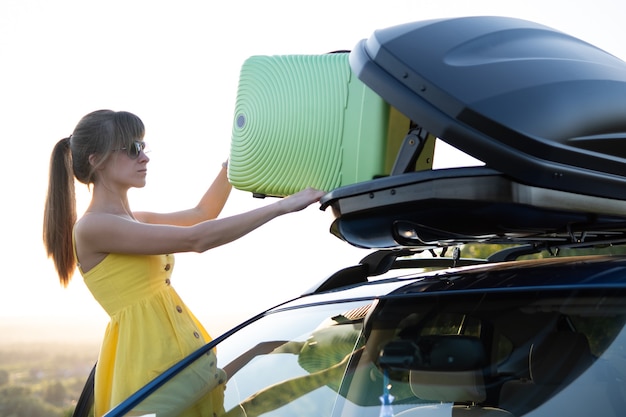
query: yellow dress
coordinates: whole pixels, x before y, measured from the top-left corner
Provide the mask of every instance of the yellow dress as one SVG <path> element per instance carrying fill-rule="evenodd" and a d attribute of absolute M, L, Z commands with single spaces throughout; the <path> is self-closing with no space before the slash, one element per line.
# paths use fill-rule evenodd
<path fill-rule="evenodd" d="M 128 397 L 172 365 L 199 348 L 211 339 L 208 333 L 180 298 L 171 285 L 170 279 L 174 264 L 174 255 L 137 255 L 109 254 L 104 260 L 86 273 L 81 272 L 87 286 L 95 298 L 110 316 L 102 344 L 96 369 L 95 384 L 95 417 L 101 416 Z M 208 388 L 201 394 L 206 396 L 191 409 L 180 415 L 181 409 L 190 405 L 191 400 L 181 397 L 180 393 L 171 390 L 158 407 L 163 407 L 163 401 L 172 406 L 172 410 L 158 410 L 157 415 L 215 416 L 222 413 L 223 386 L 215 387 L 224 381 L 224 373 L 216 368 L 216 356 L 211 352 L 207 356 L 203 369 L 196 374 Z M 192 383 L 181 381 L 181 386 L 185 385 L 185 392 L 190 391 Z M 138 414 L 156 411 L 139 408 Z M 172 404 L 172 398 L 176 398 L 181 404 Z"/>

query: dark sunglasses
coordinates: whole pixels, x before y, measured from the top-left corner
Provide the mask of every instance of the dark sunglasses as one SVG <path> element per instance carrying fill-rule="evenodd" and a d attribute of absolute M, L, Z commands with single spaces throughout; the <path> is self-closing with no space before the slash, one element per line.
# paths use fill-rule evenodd
<path fill-rule="evenodd" d="M 134 159 L 138 158 L 142 151 L 145 151 L 146 147 L 146 143 L 143 141 L 134 141 L 130 147 L 122 147 L 118 149 L 114 149 L 114 151 L 126 151 L 127 154 L 130 159 Z"/>

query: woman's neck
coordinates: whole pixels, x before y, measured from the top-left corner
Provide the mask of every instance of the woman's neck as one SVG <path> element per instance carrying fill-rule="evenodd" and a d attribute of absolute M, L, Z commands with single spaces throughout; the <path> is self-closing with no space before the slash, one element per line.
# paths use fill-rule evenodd
<path fill-rule="evenodd" d="M 111 214 L 134 218 L 128 199 L 126 191 L 118 192 L 115 191 L 106 187 L 95 185 L 93 189 L 92 200 L 88 207 L 87 212 L 94 212 Z"/>

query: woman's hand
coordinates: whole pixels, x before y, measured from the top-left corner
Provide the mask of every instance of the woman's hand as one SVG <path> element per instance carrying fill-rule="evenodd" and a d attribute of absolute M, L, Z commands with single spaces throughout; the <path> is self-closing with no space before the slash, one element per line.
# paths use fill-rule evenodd
<path fill-rule="evenodd" d="M 278 202 L 277 204 L 280 204 L 284 212 L 287 213 L 299 211 L 307 207 L 313 203 L 319 201 L 320 199 L 326 192 L 309 187 L 299 192 L 286 197 Z"/>

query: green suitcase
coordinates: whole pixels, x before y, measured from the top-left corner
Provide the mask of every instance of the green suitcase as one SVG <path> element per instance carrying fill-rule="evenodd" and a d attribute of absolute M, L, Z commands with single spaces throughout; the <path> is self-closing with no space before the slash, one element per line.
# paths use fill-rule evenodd
<path fill-rule="evenodd" d="M 351 71 L 347 53 L 332 53 L 321 55 L 252 56 L 245 61 L 241 68 L 234 115 L 228 176 L 234 187 L 261 196 L 285 196 L 310 186 L 326 191 L 389 174 L 400 146 L 409 129 L 410 121 L 359 80 Z"/>

